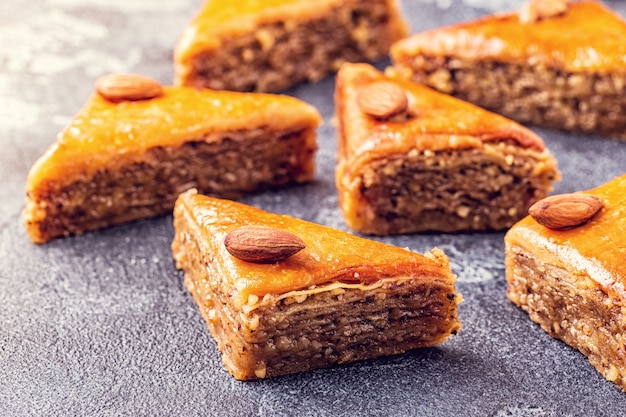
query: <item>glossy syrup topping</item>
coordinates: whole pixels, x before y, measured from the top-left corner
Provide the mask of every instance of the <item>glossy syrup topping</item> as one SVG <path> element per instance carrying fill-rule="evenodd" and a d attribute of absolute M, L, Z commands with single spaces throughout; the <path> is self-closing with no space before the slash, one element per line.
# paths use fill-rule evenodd
<path fill-rule="evenodd" d="M 584 192 L 595 196 L 602 200 L 603 206 L 589 221 L 579 226 L 561 230 L 554 230 L 540 224 L 529 215 L 511 229 L 506 238 L 509 243 L 515 244 L 533 251 L 538 251 L 546 256 L 557 257 L 564 263 L 575 270 L 584 271 L 606 291 L 621 298 L 626 304 L 626 175 L 622 175 L 599 187 Z"/>
<path fill-rule="evenodd" d="M 254 207 L 231 201 L 202 196 L 191 190 L 181 195 L 175 209 L 176 217 L 185 213 L 193 219 L 201 237 L 216 261 L 220 263 L 221 276 L 233 286 L 244 301 L 250 293 L 260 297 L 267 293 L 281 294 L 332 282 L 369 284 L 390 277 L 405 277 L 413 279 L 437 279 L 449 282 L 454 280 L 447 258 L 439 251 L 440 256 L 431 258 L 401 248 L 359 237 L 343 231 L 290 217 L 267 212 Z M 231 255 L 224 244 L 225 236 L 245 225 L 252 225 L 269 227 L 290 233 L 303 241 L 306 247 L 288 258 L 279 262 L 263 264 L 248 262 Z"/>
<path fill-rule="evenodd" d="M 391 150 L 398 152 L 407 152 L 412 149 L 431 150 L 436 151 L 440 150 L 482 147 L 484 142 L 497 141 L 511 141 L 522 147 L 543 151 L 544 144 L 541 138 L 529 129 L 511 120 L 480 108 L 472 104 L 433 90 L 420 84 L 384 75 L 369 64 L 344 64 L 340 70 L 337 79 L 336 101 L 338 105 L 338 116 L 345 121 L 342 125 L 343 133 L 343 154 L 348 156 L 366 153 L 374 154 Z M 383 119 L 371 115 L 363 110 L 363 106 L 357 105 L 363 89 L 381 83 L 392 83 L 407 94 L 408 100 L 407 117 Z"/>
<path fill-rule="evenodd" d="M 234 1 L 208 0 L 203 5 L 201 9 L 191 21 L 182 35 L 175 49 L 175 60 L 179 62 L 186 62 L 193 59 L 196 54 L 219 48 L 223 39 L 240 35 L 253 33 L 259 28 L 265 25 L 277 23 L 284 26 L 287 32 L 297 28 L 301 23 L 323 18 L 330 14 L 338 13 L 338 9 L 347 6 L 345 19 L 351 19 L 349 7 L 353 3 L 360 3 L 356 1 L 334 0 L 238 0 Z M 383 3 L 388 10 L 387 23 L 394 39 L 400 39 L 408 34 L 408 28 L 401 15 L 395 0 L 382 0 L 376 3 Z M 271 39 L 271 35 L 266 35 L 257 34 L 260 40 L 269 37 L 266 41 Z M 375 3 L 365 7 L 377 7 Z"/>
<path fill-rule="evenodd" d="M 299 21 L 311 20 L 328 12 L 330 8 L 342 3 L 342 0 L 240 0 L 227 2 L 220 0 L 207 0 L 185 30 L 176 48 L 175 54 L 177 60 L 185 60 L 199 51 L 219 48 L 222 38 L 252 32 L 261 25 L 282 20 L 286 25 L 297 26 Z"/>
<path fill-rule="evenodd" d="M 521 21 L 518 13 L 496 14 L 472 21 L 424 32 L 397 43 L 392 49 L 391 54 L 394 60 L 399 60 L 403 57 L 422 53 L 437 56 L 450 56 L 474 60 L 493 60 L 528 65 L 543 64 L 572 72 L 589 71 L 626 73 L 626 21 L 598 2 L 592 1 L 572 2 L 564 13 L 548 18 L 528 23 Z"/>
<path fill-rule="evenodd" d="M 279 131 L 308 128 L 314 128 L 321 123 L 321 117 L 314 107 L 298 99 L 282 95 L 217 91 L 184 87 L 163 87 L 162 95 L 148 100 L 111 102 L 98 94 L 91 95 L 84 107 L 57 137 L 55 142 L 35 164 L 29 173 L 27 188 L 33 188 L 43 181 L 69 181 L 76 175 L 84 175 L 88 177 L 102 167 L 113 169 L 140 158 L 146 149 L 158 146 L 177 146 L 188 140 L 202 140 L 214 133 L 266 128 Z"/>

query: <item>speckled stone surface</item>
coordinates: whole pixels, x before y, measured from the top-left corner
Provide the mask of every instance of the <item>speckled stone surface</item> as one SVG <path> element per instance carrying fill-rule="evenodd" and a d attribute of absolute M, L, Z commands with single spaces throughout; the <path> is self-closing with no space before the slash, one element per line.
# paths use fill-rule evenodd
<path fill-rule="evenodd" d="M 219 353 L 172 260 L 170 247 L 173 231 L 171 216 L 139 222 L 35 247 L 27 238 L 20 217 L 26 173 L 32 164 L 82 105 L 98 76 L 115 70 L 143 73 L 168 84 L 172 78 L 171 51 L 183 27 L 199 7 L 199 0 L 172 0 L 165 2 L 114 0 L 31 0 L 0 2 L 0 172 L 3 181 L 0 190 L 0 416 L 114 415 L 187 416 L 615 416 L 626 413 L 626 396 L 601 377 L 581 354 L 547 335 L 505 297 L 503 233 L 389 237 L 380 240 L 422 252 L 438 245 L 450 256 L 465 301 L 460 307 L 463 332 L 437 348 L 418 350 L 403 355 L 268 380 L 244 383 L 234 380 L 221 366 Z M 246 203 L 346 230 L 338 208 L 333 179 L 336 143 L 332 122 L 334 81 L 331 77 L 314 86 L 301 85 L 287 92 L 318 106 L 326 121 L 319 131 L 318 171 L 315 181 L 304 186 L 245 198 Z M 626 171 L 626 143 L 601 138 L 537 130 L 559 161 L 564 178 L 555 191 L 567 192 L 594 187 Z M 520 1 L 456 0 L 404 0 L 401 4 L 414 32 L 479 16 L 498 10 L 510 10 L 520 5 Z M 607 4 L 626 16 L 626 3 L 606 0 Z"/>

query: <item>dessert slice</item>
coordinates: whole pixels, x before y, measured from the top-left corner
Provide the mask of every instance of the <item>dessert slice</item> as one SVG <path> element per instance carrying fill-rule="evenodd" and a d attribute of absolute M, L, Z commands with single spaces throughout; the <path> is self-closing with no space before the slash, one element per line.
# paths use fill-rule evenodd
<path fill-rule="evenodd" d="M 438 248 L 423 256 L 408 250 L 354 236 L 343 231 L 282 215 L 274 214 L 236 202 L 203 196 L 190 189 L 179 197 L 174 210 L 175 236 L 172 247 L 177 266 L 184 271 L 186 285 L 193 296 L 221 352 L 225 366 L 235 378 L 243 380 L 271 377 L 404 352 L 410 349 L 438 344 L 459 331 L 461 326 L 457 318 L 457 306 L 462 297 L 456 292 L 448 259 Z"/>
<path fill-rule="evenodd" d="M 555 161 L 538 136 L 528 129 L 510 120 L 413 82 L 384 75 L 368 64 L 347 64 L 338 72 L 335 95 L 339 141 L 336 181 L 341 208 L 348 226 L 361 233 L 382 235 L 434 231 L 448 232 L 497 230 L 509 227 L 526 213 L 530 205 L 545 196 L 552 188 L 552 181 L 560 177 Z"/>
<path fill-rule="evenodd" d="M 626 174 L 597 188 L 581 193 L 553 196 L 535 205 L 528 216 L 510 229 L 505 238 L 507 293 L 509 299 L 529 313 L 530 317 L 552 336 L 561 340 L 583 353 L 594 367 L 607 379 L 615 383 L 622 391 L 626 390 Z"/>
<path fill-rule="evenodd" d="M 59 135 L 54 143 L 33 166 L 27 179 L 24 219 L 29 236 L 35 243 L 43 243 L 52 239 L 170 212 L 179 193 L 193 187 L 212 195 L 231 198 L 259 190 L 307 181 L 313 177 L 316 146 L 316 128 L 322 120 L 315 108 L 297 99 L 284 96 L 246 93 L 220 92 L 183 87 L 163 87 L 155 81 L 133 75 L 115 74 L 99 80 L 97 92 Z"/>
<path fill-rule="evenodd" d="M 390 45 L 407 34 L 407 27 L 401 16 L 395 0 L 238 0 L 226 4 L 222 1 L 208 0 L 185 30 L 175 50 L 175 80 L 176 84 L 242 91 L 279 91 L 301 82 L 316 82 L 328 74 L 336 71 L 344 61 L 371 61 L 387 55 Z"/>
<path fill-rule="evenodd" d="M 424 83 L 443 92 L 454 95 L 521 122 L 549 128 L 590 133 L 626 139 L 626 21 L 597 1 L 568 2 L 563 0 L 535 0 L 527 3 L 519 12 L 494 14 L 472 21 L 420 33 L 394 44 L 391 53 L 394 68 L 400 76 Z"/>

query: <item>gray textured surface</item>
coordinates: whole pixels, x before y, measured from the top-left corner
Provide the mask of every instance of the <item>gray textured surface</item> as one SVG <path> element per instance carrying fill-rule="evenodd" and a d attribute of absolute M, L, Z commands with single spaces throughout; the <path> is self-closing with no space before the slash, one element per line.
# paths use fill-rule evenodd
<path fill-rule="evenodd" d="M 29 242 L 19 219 L 27 170 L 84 102 L 97 76 L 114 71 L 132 71 L 152 76 L 167 84 L 172 78 L 171 54 L 180 31 L 199 6 L 199 1 L 175 0 L 164 2 L 113 0 L 35 0 L 0 3 L 0 155 L 0 362 L 0 416 L 107 415 L 304 416 L 614 416 L 626 413 L 626 396 L 600 377 L 581 354 L 550 338 L 505 298 L 502 234 L 401 236 L 382 240 L 419 251 L 439 246 L 450 255 L 465 301 L 460 307 L 463 332 L 438 348 L 420 350 L 399 356 L 251 383 L 235 382 L 221 366 L 218 352 L 172 261 L 169 245 L 174 232 L 169 216 L 36 246 Z M 329 78 L 315 86 L 303 85 L 288 92 L 317 105 L 326 121 L 319 131 L 318 173 L 315 182 L 301 187 L 245 198 L 246 202 L 271 210 L 345 229 L 337 204 L 333 181 L 336 141 L 331 123 L 333 79 Z M 565 192 L 594 187 L 626 171 L 626 143 L 547 131 L 538 131 L 559 160 L 564 176 L 556 191 Z M 520 1 L 444 0 L 406 0 L 402 2 L 413 32 L 475 17 L 499 9 L 512 9 Z M 605 2 L 626 16 L 626 5 L 620 1 Z"/>

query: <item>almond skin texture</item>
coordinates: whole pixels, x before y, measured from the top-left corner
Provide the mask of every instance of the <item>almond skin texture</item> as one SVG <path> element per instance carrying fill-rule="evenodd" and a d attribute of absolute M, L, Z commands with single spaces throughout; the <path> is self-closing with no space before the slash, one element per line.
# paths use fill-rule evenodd
<path fill-rule="evenodd" d="M 106 99 L 113 102 L 147 100 L 160 96 L 163 92 L 163 87 L 158 81 L 141 75 L 117 73 L 119 74 L 109 74 L 98 79 L 95 84 L 96 92 Z"/>
<path fill-rule="evenodd" d="M 532 205 L 529 210 L 529 214 L 540 224 L 548 228 L 556 230 L 563 230 L 573 228 L 582 225 L 590 220 L 603 208 L 604 204 L 600 198 L 594 195 L 581 193 L 574 193 L 570 194 L 563 194 L 546 197 Z"/>
<path fill-rule="evenodd" d="M 248 262 L 261 263 L 276 263 L 288 258 L 306 247 L 306 244 L 298 237 L 290 233 L 283 230 L 265 226 L 244 226 L 229 232 L 224 241 L 225 246 L 228 252 L 237 258 Z"/>
<path fill-rule="evenodd" d="M 523 24 L 530 24 L 545 19 L 558 16 L 565 13 L 569 9 L 568 0 L 530 0 L 524 4 L 520 10 L 519 15 L 519 21 Z"/>
<path fill-rule="evenodd" d="M 399 86 L 391 82 L 383 81 L 378 81 L 364 86 L 360 88 L 357 97 L 357 103 L 362 112 L 374 117 L 384 119 L 390 118 L 405 112 L 408 106 L 408 99 L 404 90 Z"/>

